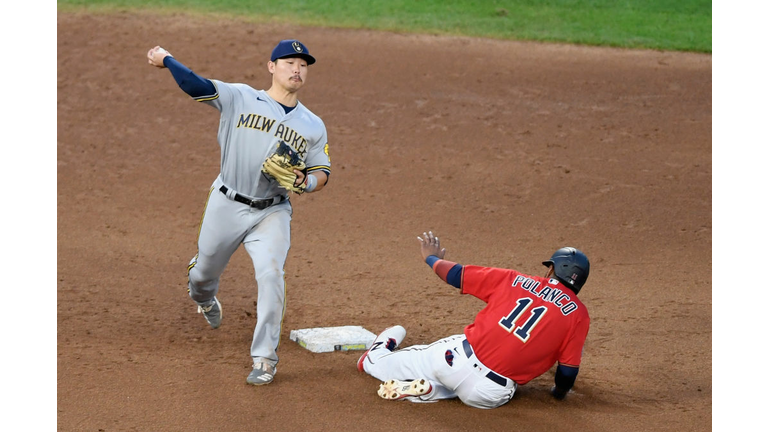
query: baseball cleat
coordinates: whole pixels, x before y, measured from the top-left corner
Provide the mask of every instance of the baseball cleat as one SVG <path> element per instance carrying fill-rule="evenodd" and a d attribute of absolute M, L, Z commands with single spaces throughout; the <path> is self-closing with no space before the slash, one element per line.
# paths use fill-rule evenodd
<path fill-rule="evenodd" d="M 246 382 L 251 385 L 262 385 L 271 383 L 273 381 L 276 371 L 276 367 L 269 364 L 265 362 L 254 362 L 253 369 L 247 377 Z"/>
<path fill-rule="evenodd" d="M 362 354 L 357 363 L 357 367 L 360 372 L 364 372 L 364 361 L 368 356 L 370 352 L 379 348 L 383 347 L 390 351 L 394 351 L 402 342 L 406 334 L 406 330 L 400 324 L 386 329 L 380 334 L 377 337 L 373 342 L 370 348 L 363 354 Z"/>
<path fill-rule="evenodd" d="M 381 384 L 378 391 L 378 394 L 381 398 L 389 400 L 399 400 L 411 397 L 417 397 L 429 394 L 432 390 L 431 383 L 425 379 L 411 380 L 402 381 L 393 379 Z"/>
<path fill-rule="evenodd" d="M 214 297 L 212 302 L 209 306 L 204 306 L 198 305 L 198 313 L 202 313 L 206 320 L 213 329 L 217 329 L 221 325 L 222 315 L 222 310 L 221 305 L 218 299 Z"/>

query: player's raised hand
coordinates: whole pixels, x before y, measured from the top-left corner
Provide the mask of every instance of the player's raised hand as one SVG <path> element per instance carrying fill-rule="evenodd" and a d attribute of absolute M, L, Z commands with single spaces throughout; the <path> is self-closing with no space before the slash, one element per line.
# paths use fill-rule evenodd
<path fill-rule="evenodd" d="M 434 235 L 431 231 L 427 232 L 423 232 L 423 237 L 416 236 L 421 245 L 421 253 L 424 260 L 430 255 L 434 255 L 441 259 L 445 257 L 446 249 L 444 248 L 440 249 L 440 243 L 439 238 Z"/>
<path fill-rule="evenodd" d="M 166 56 L 173 56 L 167 51 L 160 46 L 156 46 L 150 49 L 147 54 L 148 64 L 161 68 L 165 68 L 163 61 Z"/>

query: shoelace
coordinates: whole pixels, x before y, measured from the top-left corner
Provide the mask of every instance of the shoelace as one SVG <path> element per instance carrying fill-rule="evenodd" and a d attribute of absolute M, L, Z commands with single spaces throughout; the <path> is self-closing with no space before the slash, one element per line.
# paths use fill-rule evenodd
<path fill-rule="evenodd" d="M 268 374 L 274 375 L 274 371 L 273 367 L 266 363 L 262 362 L 257 362 L 259 363 L 254 363 L 254 369 L 259 369 L 263 371 Z"/>
<path fill-rule="evenodd" d="M 205 307 L 205 308 L 199 305 L 198 306 L 198 313 L 206 313 L 210 312 L 213 307 L 215 303 L 215 302 L 210 305 L 211 306 Z"/>

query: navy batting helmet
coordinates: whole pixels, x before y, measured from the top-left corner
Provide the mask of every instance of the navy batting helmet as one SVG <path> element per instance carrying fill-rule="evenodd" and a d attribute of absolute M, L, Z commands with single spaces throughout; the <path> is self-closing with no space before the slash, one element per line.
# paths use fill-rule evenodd
<path fill-rule="evenodd" d="M 563 283 L 574 291 L 577 295 L 588 278 L 590 269 L 590 264 L 587 256 L 577 249 L 570 247 L 565 247 L 556 251 L 549 260 L 542 262 L 546 267 L 554 266 L 554 277 Z"/>

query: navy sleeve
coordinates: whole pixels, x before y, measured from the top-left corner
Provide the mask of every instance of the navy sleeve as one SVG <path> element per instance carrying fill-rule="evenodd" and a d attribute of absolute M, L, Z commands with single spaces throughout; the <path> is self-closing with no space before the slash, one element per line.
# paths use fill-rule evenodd
<path fill-rule="evenodd" d="M 446 278 L 446 282 L 456 288 L 461 288 L 461 276 L 463 268 L 461 264 L 455 264 L 449 271 Z"/>
<path fill-rule="evenodd" d="M 170 71 L 172 75 L 181 89 L 190 96 L 194 98 L 214 95 L 216 91 L 214 84 L 209 80 L 199 76 L 187 67 L 172 57 L 167 55 L 162 62 Z"/>
<path fill-rule="evenodd" d="M 556 399 L 563 400 L 574 384 L 578 374 L 579 368 L 570 366 L 558 365 L 555 376 L 555 385 L 552 389 L 552 394 Z"/>

